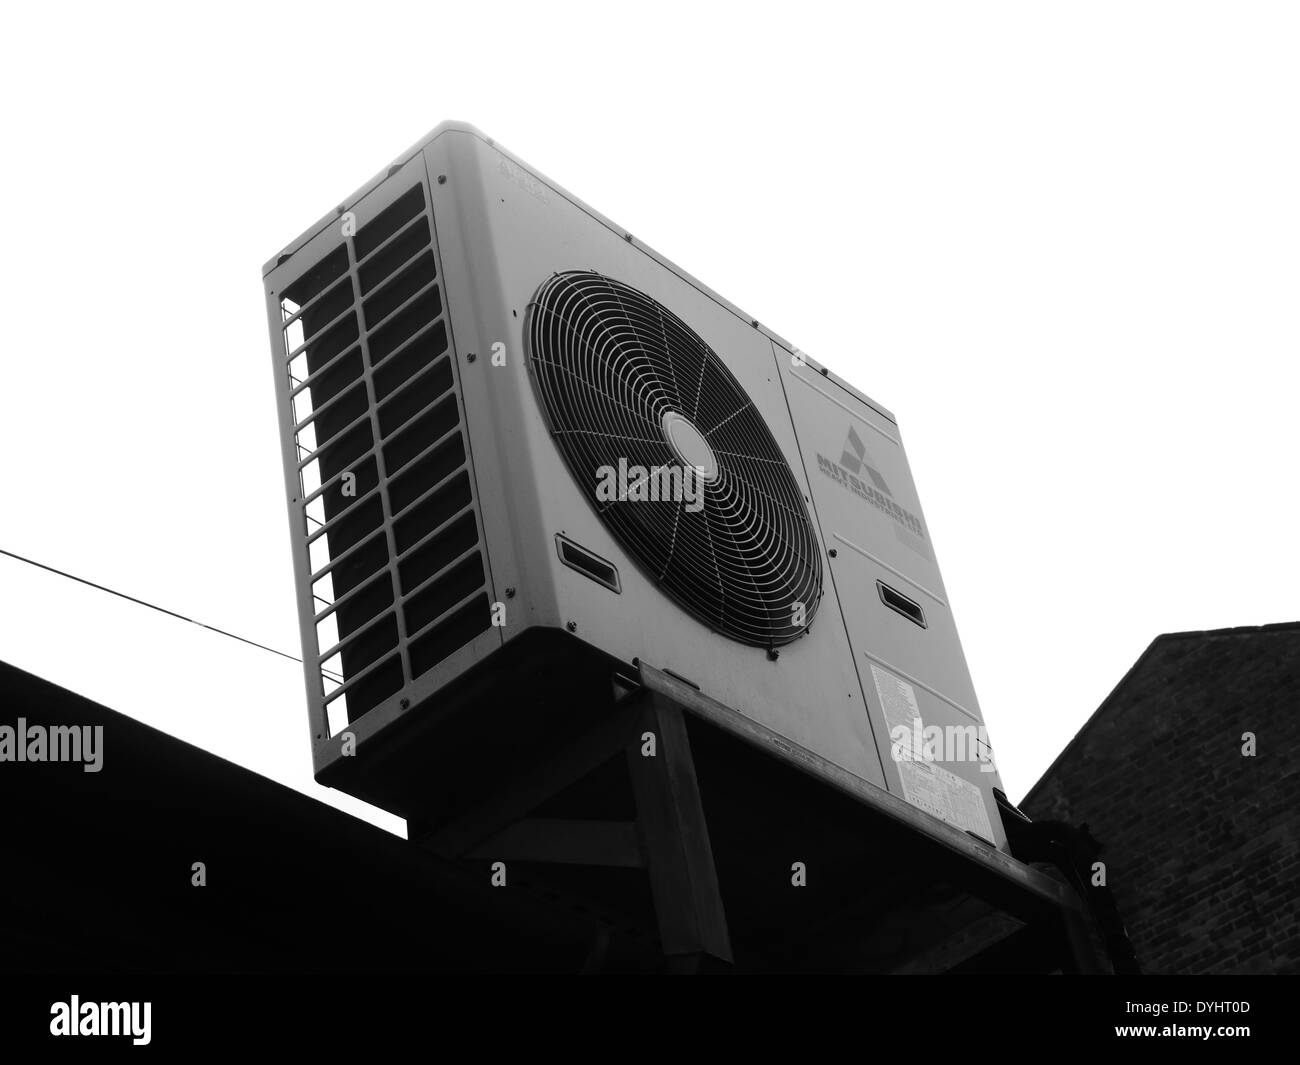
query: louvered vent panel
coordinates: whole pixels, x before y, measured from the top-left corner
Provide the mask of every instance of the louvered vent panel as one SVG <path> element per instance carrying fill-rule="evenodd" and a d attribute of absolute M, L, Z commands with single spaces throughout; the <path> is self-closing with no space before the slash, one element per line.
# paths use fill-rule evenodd
<path fill-rule="evenodd" d="M 313 266 L 281 295 L 285 351 L 302 492 L 302 535 L 306 538 L 317 635 L 316 655 L 331 735 L 379 704 L 488 628 L 490 612 L 476 503 L 469 469 L 459 390 L 423 185 L 417 183 Z"/>

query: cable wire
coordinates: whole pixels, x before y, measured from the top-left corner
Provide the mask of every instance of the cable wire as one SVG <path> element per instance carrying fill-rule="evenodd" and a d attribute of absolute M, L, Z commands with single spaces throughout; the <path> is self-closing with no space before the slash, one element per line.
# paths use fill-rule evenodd
<path fill-rule="evenodd" d="M 301 658 L 228 631 L 212 626 L 176 612 L 37 561 L 4 549 L 0 549 L 0 554 L 117 597 L 218 634 L 296 662 L 303 663 Z"/>

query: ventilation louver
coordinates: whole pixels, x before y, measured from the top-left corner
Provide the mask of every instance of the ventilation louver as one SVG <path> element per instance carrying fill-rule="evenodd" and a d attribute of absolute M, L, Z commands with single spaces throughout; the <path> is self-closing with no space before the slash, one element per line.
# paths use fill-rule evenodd
<path fill-rule="evenodd" d="M 793 641 L 807 630 L 823 592 L 819 549 L 800 489 L 774 437 L 737 380 L 698 334 L 658 302 L 629 286 L 589 271 L 554 274 L 537 292 L 528 325 L 530 369 L 556 441 L 580 487 L 621 545 L 668 595 L 712 629 L 745 644 L 772 647 Z M 688 466 L 701 472 L 692 478 L 683 473 Z"/>
<path fill-rule="evenodd" d="M 331 734 L 394 694 L 489 626 L 489 603 L 456 379 L 423 186 L 417 183 L 285 289 L 280 302 L 302 497 L 302 510 L 317 634 L 316 652 Z"/>

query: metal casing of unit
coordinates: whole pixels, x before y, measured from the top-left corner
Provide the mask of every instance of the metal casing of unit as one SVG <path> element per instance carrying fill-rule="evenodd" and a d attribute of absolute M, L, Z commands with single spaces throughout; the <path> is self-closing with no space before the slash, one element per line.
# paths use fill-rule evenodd
<path fill-rule="evenodd" d="M 614 662 L 645 661 L 676 674 L 795 744 L 1005 849 L 979 710 L 894 416 L 468 125 L 447 122 L 267 264 L 265 274 L 316 770 L 325 779 L 355 750 L 383 741 L 466 674 L 481 673 L 514 642 L 537 630 L 564 632 Z M 538 287 L 555 274 L 578 269 L 616 279 L 660 303 L 692 328 L 735 376 L 774 437 L 805 499 L 822 553 L 823 599 L 809 632 L 772 655 L 714 632 L 667 597 L 617 540 L 576 484 L 556 445 L 530 376 L 527 325 Z M 311 343 L 288 332 L 315 304 L 285 299 L 296 290 L 322 301 L 332 284 L 340 291 L 325 329 L 355 313 L 357 324 L 314 371 L 317 381 L 356 344 L 361 376 L 344 386 L 366 401 L 358 447 L 370 446 L 304 484 L 313 453 L 303 440 L 305 378 L 282 368 Z M 386 327 L 424 299 L 423 335 L 438 332 L 437 368 L 416 370 L 411 383 L 390 385 L 370 349 Z M 376 500 L 379 524 L 361 533 L 373 547 L 369 573 L 342 583 L 345 594 L 321 597 L 321 572 L 340 565 L 314 553 L 359 501 Z M 321 614 L 336 616 L 372 588 L 371 644 L 357 682 L 320 635 Z M 465 535 L 434 560 L 460 569 L 405 568 L 429 542 L 427 529 L 413 526 L 421 499 L 451 478 L 459 487 L 454 509 L 437 512 Z M 891 733 L 901 724 L 978 731 L 978 748 L 928 764 L 900 758 Z M 556 537 L 579 546 L 617 569 L 617 590 L 562 563 Z M 403 446 L 402 435 L 432 415 L 403 400 L 436 376 L 441 391 L 428 402 L 445 408 L 428 436 Z M 459 468 L 445 463 L 413 486 L 400 482 L 448 436 L 460 440 Z M 354 498 L 338 494 L 344 466 L 373 454 L 379 467 Z M 401 270 L 426 256 L 427 272 L 405 286 L 365 273 L 385 256 Z M 342 726 L 328 706 L 383 675 Z M 334 279 L 303 288 L 319 263 L 346 255 L 345 269 Z M 429 241 L 389 254 L 408 230 L 427 224 Z M 423 222 L 385 222 L 417 201 Z M 447 610 L 473 620 L 447 630 Z M 455 586 L 438 589 L 447 572 L 459 573 Z M 333 514 L 320 508 L 333 491 Z"/>

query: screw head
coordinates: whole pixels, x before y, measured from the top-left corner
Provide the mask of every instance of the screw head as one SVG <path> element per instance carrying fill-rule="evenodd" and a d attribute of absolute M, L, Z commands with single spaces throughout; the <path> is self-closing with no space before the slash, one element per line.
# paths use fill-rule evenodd
<path fill-rule="evenodd" d="M 401 709 L 405 710 L 410 708 L 411 703 L 409 698 L 403 697 L 400 701 L 400 705 Z"/>
<path fill-rule="evenodd" d="M 439 174 L 437 180 L 437 184 L 441 185 L 445 184 L 447 180 L 447 176 L 444 174 Z"/>
<path fill-rule="evenodd" d="M 516 588 L 512 586 L 505 588 L 505 594 L 508 599 L 513 598 L 516 594 Z"/>
<path fill-rule="evenodd" d="M 828 554 L 830 558 L 837 558 L 837 549 L 832 548 L 828 550 Z"/>
<path fill-rule="evenodd" d="M 468 363 L 472 363 L 476 361 L 477 355 L 473 352 L 468 352 L 466 358 Z"/>
<path fill-rule="evenodd" d="M 779 650 L 773 647 L 768 649 L 767 656 L 770 661 L 776 661 L 779 657 Z"/>
<path fill-rule="evenodd" d="M 576 622 L 572 621 L 568 621 L 566 624 L 567 631 L 571 632 L 576 632 L 577 628 Z"/>

